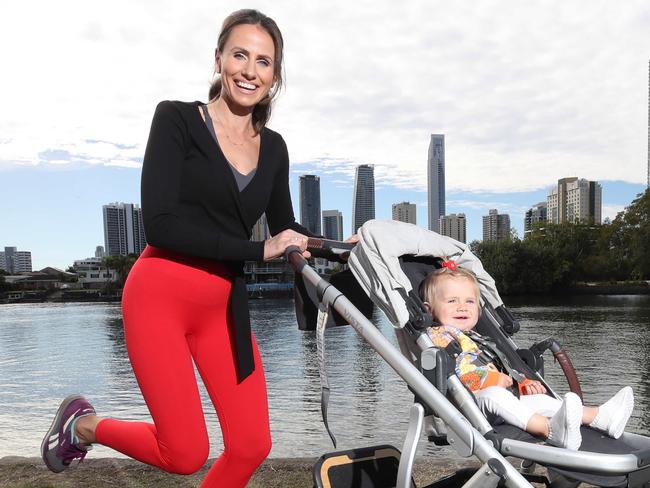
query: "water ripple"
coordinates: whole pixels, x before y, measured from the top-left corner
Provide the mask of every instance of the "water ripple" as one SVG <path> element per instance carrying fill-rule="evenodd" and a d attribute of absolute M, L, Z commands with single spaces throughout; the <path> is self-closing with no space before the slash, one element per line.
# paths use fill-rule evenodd
<path fill-rule="evenodd" d="M 103 415 L 129 420 L 150 421 L 148 411 L 141 396 L 126 353 L 119 304 L 26 304 L 0 306 L 0 455 L 37 456 L 41 440 L 61 399 L 70 393 L 81 392 L 87 395 Z M 574 297 L 561 300 L 544 298 L 535 303 L 515 301 L 511 309 L 524 325 L 515 340 L 525 347 L 544 337 L 553 336 L 566 347 L 580 376 L 587 404 L 600 404 L 625 384 L 633 386 L 637 401 L 630 428 L 645 435 L 650 431 L 650 377 L 645 372 L 650 370 L 650 297 Z M 252 323 L 263 357 L 268 388 L 274 457 L 318 456 L 332 447 L 320 417 L 320 391 L 314 332 L 300 332 L 296 326 L 292 302 L 285 300 L 260 300 L 251 302 Z M 408 412 L 413 397 L 401 379 L 349 326 L 326 331 L 327 366 L 331 384 L 330 423 L 342 449 L 380 443 L 402 444 L 407 425 Z M 198 380 L 212 447 L 211 456 L 216 456 L 222 450 L 222 441 L 217 418 L 206 391 Z M 566 382 L 559 367 L 547 358 L 546 376 L 559 393 L 567 390 Z M 453 451 L 422 443 L 419 453 L 431 457 L 453 455 Z M 382 316 L 376 315 L 374 321 L 382 332 L 395 344 L 392 328 Z M 122 456 L 107 448 L 98 445 L 92 456 Z"/>

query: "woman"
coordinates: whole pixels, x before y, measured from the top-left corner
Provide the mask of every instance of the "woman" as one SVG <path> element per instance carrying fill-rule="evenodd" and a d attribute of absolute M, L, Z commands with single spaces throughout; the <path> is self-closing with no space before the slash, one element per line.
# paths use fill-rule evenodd
<path fill-rule="evenodd" d="M 136 459 L 174 473 L 190 474 L 204 466 L 210 448 L 193 366 L 194 361 L 220 418 L 225 450 L 209 471 L 201 487 L 244 487 L 271 447 L 265 380 L 259 353 L 250 326 L 242 265 L 244 260 L 268 260 L 281 256 L 289 245 L 298 246 L 308 257 L 306 230 L 295 223 L 288 186 L 288 153 L 282 136 L 266 128 L 273 100 L 282 85 L 283 40 L 275 21 L 255 10 L 239 10 L 224 20 L 215 55 L 217 80 L 210 89 L 210 103 L 161 102 L 156 109 L 145 154 L 142 177 L 142 206 L 148 245 L 128 277 L 122 301 L 126 345 L 133 368 L 154 424 L 97 418 L 91 405 L 81 396 L 69 397 L 63 402 L 43 442 L 42 455 L 49 469 L 60 473 L 76 458 L 83 459 L 92 443 L 101 443 Z M 250 242 L 251 228 L 265 211 L 273 238 L 263 242 Z"/>

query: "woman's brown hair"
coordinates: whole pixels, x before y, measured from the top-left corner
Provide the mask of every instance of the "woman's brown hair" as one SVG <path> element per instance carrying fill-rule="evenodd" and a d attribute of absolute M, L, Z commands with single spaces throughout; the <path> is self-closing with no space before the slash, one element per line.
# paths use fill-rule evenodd
<path fill-rule="evenodd" d="M 258 134 L 270 118 L 273 101 L 283 84 L 282 68 L 283 56 L 283 37 L 277 25 L 273 19 L 254 9 L 243 9 L 231 13 L 224 21 L 218 39 L 217 52 L 222 52 L 229 36 L 233 29 L 239 25 L 257 25 L 261 27 L 269 34 L 273 41 L 275 50 L 274 61 L 274 85 L 266 96 L 254 107 L 252 116 L 254 129 Z M 213 101 L 220 96 L 222 85 L 221 77 L 217 77 L 212 83 L 209 90 L 209 100 Z"/>

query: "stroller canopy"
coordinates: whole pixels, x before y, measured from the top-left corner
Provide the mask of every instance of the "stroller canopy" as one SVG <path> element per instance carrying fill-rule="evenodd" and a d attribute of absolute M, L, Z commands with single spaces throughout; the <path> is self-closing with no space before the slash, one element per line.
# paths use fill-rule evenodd
<path fill-rule="evenodd" d="M 358 229 L 360 241 L 351 252 L 348 263 L 354 276 L 371 299 L 386 315 L 396 328 L 402 328 L 409 321 L 409 313 L 402 294 L 398 290 L 403 290 L 407 295 L 413 288 L 409 279 L 400 266 L 399 257 L 406 255 L 412 255 L 418 257 L 439 257 L 453 260 L 458 266 L 473 272 L 478 279 L 482 300 L 486 301 L 495 308 L 503 304 L 492 278 L 484 269 L 481 263 L 466 245 L 449 237 L 423 229 L 415 225 L 397 221 L 371 220 Z"/>

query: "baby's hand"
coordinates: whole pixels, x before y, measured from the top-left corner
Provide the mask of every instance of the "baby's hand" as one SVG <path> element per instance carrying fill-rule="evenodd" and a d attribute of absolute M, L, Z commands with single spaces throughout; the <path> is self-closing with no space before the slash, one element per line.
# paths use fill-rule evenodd
<path fill-rule="evenodd" d="M 501 373 L 499 373 L 499 377 L 497 382 L 497 386 L 504 388 L 508 388 L 512 386 L 513 382 L 512 378 L 509 376 L 505 374 Z"/>
<path fill-rule="evenodd" d="M 534 380 L 527 379 L 519 385 L 520 393 L 525 395 L 542 394 L 546 393 L 546 389 L 542 383 L 538 381 Z"/>

